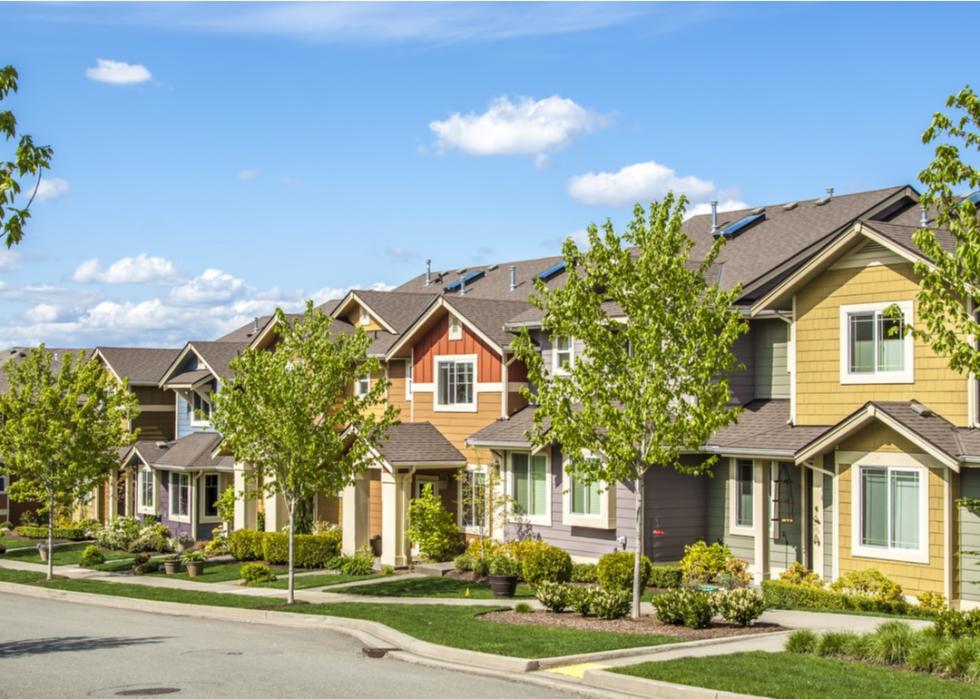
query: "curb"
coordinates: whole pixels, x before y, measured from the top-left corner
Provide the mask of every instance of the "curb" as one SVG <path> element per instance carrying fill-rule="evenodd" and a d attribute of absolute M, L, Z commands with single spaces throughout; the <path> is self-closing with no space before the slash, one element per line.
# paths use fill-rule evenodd
<path fill-rule="evenodd" d="M 583 682 L 587 685 L 615 692 L 626 693 L 631 695 L 661 699 L 759 699 L 754 695 L 749 695 L 716 690 L 686 685 L 682 685 L 636 677 L 602 670 L 588 670 L 584 673 Z"/>

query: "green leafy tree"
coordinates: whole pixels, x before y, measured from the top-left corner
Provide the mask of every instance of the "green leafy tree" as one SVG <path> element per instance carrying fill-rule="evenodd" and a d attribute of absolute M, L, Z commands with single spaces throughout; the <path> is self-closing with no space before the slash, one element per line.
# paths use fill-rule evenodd
<path fill-rule="evenodd" d="M 53 150 L 50 146 L 35 146 L 30 134 L 22 134 L 15 150 L 13 160 L 0 161 L 0 238 L 4 239 L 8 248 L 20 242 L 23 237 L 24 227 L 30 216 L 30 207 L 37 193 L 43 170 L 49 168 Z M 18 72 L 11 64 L 0 69 L 0 103 L 10 94 L 18 90 Z M 17 121 L 11 110 L 1 110 L 0 115 L 0 132 L 7 142 L 15 139 L 17 134 Z M 16 206 L 15 201 L 22 191 L 21 182 L 24 178 L 36 176 L 30 195 L 24 206 Z"/>
<path fill-rule="evenodd" d="M 564 287 L 549 289 L 540 281 L 530 303 L 544 312 L 543 328 L 553 336 L 570 337 L 584 343 L 584 354 L 562 373 L 550 376 L 527 330 L 516 340 L 515 353 L 527 364 L 530 384 L 538 389 L 524 394 L 536 409 L 531 439 L 538 446 L 560 443 L 566 459 L 566 471 L 581 483 L 601 483 L 610 488 L 620 481 L 633 485 L 636 522 L 633 615 L 638 618 L 640 606 L 645 479 L 650 469 L 664 467 L 698 474 L 712 467 L 714 456 L 695 467 L 680 462 L 683 452 L 700 448 L 711 434 L 734 419 L 738 409 L 729 406 L 730 393 L 727 375 L 737 364 L 731 345 L 749 327 L 733 304 L 740 290 L 723 291 L 705 281 L 724 241 L 720 237 L 703 260 L 690 260 L 693 241 L 681 230 L 686 202 L 669 194 L 662 202 L 651 204 L 648 215 L 640 205 L 635 206 L 633 220 L 621 236 L 607 220 L 601 232 L 594 224 L 588 228 L 589 249 L 583 251 L 569 238 L 562 249 L 567 271 Z"/>
<path fill-rule="evenodd" d="M 397 408 L 385 406 L 387 380 L 374 381 L 366 396 L 354 396 L 352 389 L 358 377 L 381 370 L 378 359 L 366 355 L 371 339 L 361 328 L 353 334 L 331 332 L 331 319 L 308 302 L 304 317 L 294 323 L 287 320 L 280 308 L 276 313 L 280 339 L 273 351 L 248 349 L 231 363 L 233 378 L 214 398 L 214 427 L 223 435 L 225 444 L 236 458 L 250 465 L 252 483 L 265 494 L 282 497 L 289 517 L 289 568 L 288 603 L 294 602 L 294 534 L 298 508 L 319 493 L 336 495 L 373 460 L 373 452 L 397 417 Z"/>
<path fill-rule="evenodd" d="M 22 362 L 8 361 L 4 366 L 10 388 L 0 397 L 0 455 L 2 471 L 13 479 L 8 491 L 13 500 L 40 502 L 48 520 L 48 550 L 51 554 L 55 513 L 59 508 L 70 510 L 86 499 L 118 467 L 119 449 L 132 444 L 137 436 L 127 427 L 138 412 L 136 398 L 124 383 L 121 387 L 96 359 L 85 358 L 84 353 L 57 358 L 42 345 L 30 350 Z M 48 555 L 48 580 L 53 576 L 53 555 Z"/>
<path fill-rule="evenodd" d="M 407 537 L 418 545 L 421 555 L 431 561 L 442 561 L 449 560 L 461 542 L 458 528 L 451 513 L 445 507 L 441 498 L 434 493 L 431 483 L 423 487 L 420 497 L 411 500 L 408 510 L 408 524 Z"/>

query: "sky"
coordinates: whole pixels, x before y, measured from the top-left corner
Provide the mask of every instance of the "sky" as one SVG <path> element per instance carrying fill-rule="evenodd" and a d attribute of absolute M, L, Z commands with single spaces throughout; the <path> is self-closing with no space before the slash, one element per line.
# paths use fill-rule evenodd
<path fill-rule="evenodd" d="M 130 345 L 180 347 L 186 340 L 214 338 L 280 306 L 295 311 L 308 297 L 321 302 L 355 288 L 388 288 L 424 271 L 426 258 L 439 270 L 558 254 L 562 240 L 608 218 L 621 227 L 636 203 L 658 200 L 669 190 L 685 193 L 699 212 L 714 198 L 729 209 L 798 200 L 915 182 L 931 155 L 919 136 L 948 96 L 978 77 L 980 5 L 970 4 L 296 4 L 119 4 L 0 4 L 3 56 L 20 74 L 20 90 L 0 105 L 15 112 L 21 131 L 54 148 L 53 168 L 44 174 L 23 243 L 0 255 L 0 346 L 43 343 L 63 347 Z M 0 143 L 0 159 L 9 159 L 14 146 Z"/>

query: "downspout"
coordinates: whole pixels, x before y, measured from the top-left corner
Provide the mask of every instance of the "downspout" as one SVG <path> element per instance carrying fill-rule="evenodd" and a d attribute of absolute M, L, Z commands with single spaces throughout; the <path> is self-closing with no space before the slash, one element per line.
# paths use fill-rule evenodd
<path fill-rule="evenodd" d="M 198 484 L 201 472 L 199 471 L 194 473 L 191 479 L 191 491 L 189 494 L 189 503 L 191 518 L 191 537 L 196 541 L 197 525 Z"/>
<path fill-rule="evenodd" d="M 509 420 L 509 368 L 517 359 L 516 354 L 512 356 L 510 360 L 506 360 L 506 350 L 503 356 L 504 360 L 502 364 L 502 419 Z"/>

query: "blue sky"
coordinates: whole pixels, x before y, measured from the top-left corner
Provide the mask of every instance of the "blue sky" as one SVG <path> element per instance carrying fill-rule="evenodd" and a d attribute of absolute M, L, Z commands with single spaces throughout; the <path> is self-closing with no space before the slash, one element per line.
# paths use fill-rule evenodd
<path fill-rule="evenodd" d="M 21 73 L 21 91 L 2 105 L 14 110 L 23 129 L 56 149 L 53 164 L 23 244 L 0 258 L 0 344 L 96 345 L 103 344 L 178 345 L 187 338 L 211 338 L 276 306 L 335 296 L 353 286 L 392 285 L 422 271 L 428 256 L 438 268 L 556 254 L 562 239 L 596 220 L 626 221 L 633 201 L 659 198 L 667 188 L 683 189 L 701 206 L 710 199 L 755 205 L 820 196 L 829 185 L 841 193 L 913 181 L 930 156 L 919 135 L 947 96 L 975 78 L 980 52 L 975 36 L 980 6 L 968 4 L 416 5 L 20 5 L 0 5 L 5 56 Z"/>

